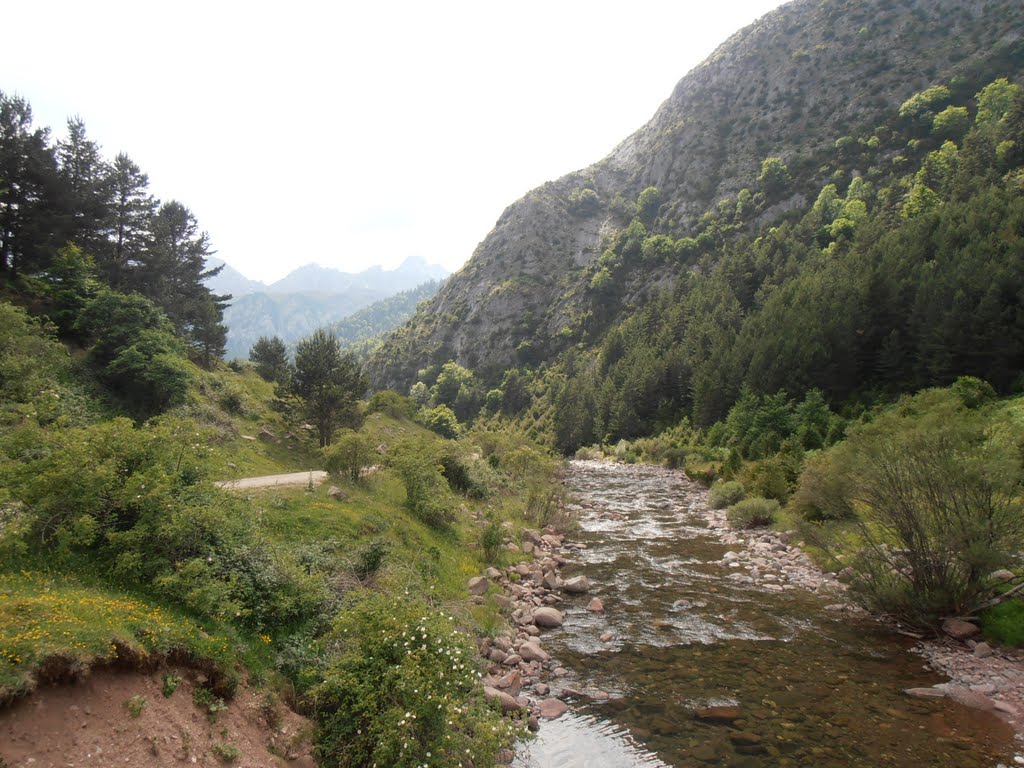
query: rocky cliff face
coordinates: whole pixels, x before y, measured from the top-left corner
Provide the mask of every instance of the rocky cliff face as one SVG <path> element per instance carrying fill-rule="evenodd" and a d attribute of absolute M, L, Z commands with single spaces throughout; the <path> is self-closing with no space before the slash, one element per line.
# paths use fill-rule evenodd
<path fill-rule="evenodd" d="M 842 136 L 871 130 L 891 116 L 903 101 L 931 84 L 998 76 L 1021 68 L 1024 7 L 1016 0 L 794 0 L 734 35 L 681 80 L 651 120 L 595 165 L 541 186 L 507 208 L 464 268 L 403 328 L 396 332 L 369 364 L 375 386 L 407 389 L 419 367 L 454 359 L 492 380 L 507 366 L 552 355 L 577 340 L 590 266 L 633 214 L 630 205 L 647 186 L 659 189 L 661 206 L 650 230 L 680 236 L 692 233 L 700 216 L 719 201 L 745 188 L 754 188 L 764 158 L 779 155 L 787 164 L 794 179 L 787 196 L 767 205 L 757 224 L 769 224 L 825 184 L 818 168 Z M 619 311 L 674 279 L 669 272 L 653 270 L 633 280 L 620 299 Z"/>

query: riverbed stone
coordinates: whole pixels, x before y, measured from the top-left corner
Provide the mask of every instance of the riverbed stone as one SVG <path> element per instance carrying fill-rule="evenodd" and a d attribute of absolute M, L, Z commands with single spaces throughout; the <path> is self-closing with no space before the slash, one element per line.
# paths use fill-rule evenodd
<path fill-rule="evenodd" d="M 536 609 L 533 613 L 533 623 L 542 628 L 556 628 L 562 626 L 564 619 L 563 614 L 555 608 L 548 606 L 544 606 Z"/>
<path fill-rule="evenodd" d="M 538 531 L 534 529 L 524 529 L 521 534 L 521 539 L 524 543 L 528 541 L 536 545 L 540 545 L 542 538 L 542 534 Z"/>
<path fill-rule="evenodd" d="M 588 602 L 587 608 L 588 611 L 597 612 L 602 612 L 605 610 L 602 602 L 599 598 L 595 597 Z"/>
<path fill-rule="evenodd" d="M 586 576 L 580 575 L 564 581 L 562 584 L 563 591 L 573 594 L 580 594 L 588 592 L 592 588 L 589 580 Z"/>
<path fill-rule="evenodd" d="M 988 658 L 993 655 L 993 649 L 985 642 L 979 642 L 974 647 L 973 652 L 974 656 L 980 659 Z"/>
<path fill-rule="evenodd" d="M 729 724 L 739 719 L 743 715 L 737 706 L 711 706 L 694 710 L 694 718 L 707 722 Z"/>
<path fill-rule="evenodd" d="M 547 698 L 540 702 L 540 716 L 546 719 L 556 719 L 564 714 L 568 710 L 568 706 L 565 702 L 555 698 Z"/>
<path fill-rule="evenodd" d="M 467 588 L 471 595 L 479 596 L 485 594 L 490 584 L 487 578 L 478 576 L 470 579 L 467 584 Z"/>
<path fill-rule="evenodd" d="M 956 640 L 965 640 L 977 634 L 980 630 L 976 625 L 958 618 L 947 618 L 942 623 L 942 629 L 944 633 Z"/>
<path fill-rule="evenodd" d="M 550 659 L 550 655 L 534 642 L 524 642 L 519 649 L 519 653 L 523 660 L 530 661 L 545 662 Z"/>
<path fill-rule="evenodd" d="M 484 692 L 485 700 L 489 703 L 495 703 L 499 705 L 503 712 L 516 712 L 521 710 L 522 706 L 514 697 L 509 694 L 492 687 L 484 686 Z"/>
<path fill-rule="evenodd" d="M 903 690 L 906 694 L 917 698 L 932 699 L 944 698 L 946 693 L 942 690 L 934 687 L 916 687 Z"/>

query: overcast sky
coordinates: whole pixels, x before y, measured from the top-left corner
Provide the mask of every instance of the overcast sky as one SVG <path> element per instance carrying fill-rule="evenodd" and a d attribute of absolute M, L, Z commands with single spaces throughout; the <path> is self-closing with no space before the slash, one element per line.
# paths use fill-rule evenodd
<path fill-rule="evenodd" d="M 109 159 L 123 150 L 149 174 L 152 192 L 163 200 L 177 199 L 191 208 L 220 256 L 250 277 L 270 281 L 309 261 L 354 272 L 376 263 L 391 268 L 415 254 L 454 270 L 464 263 L 507 205 L 539 184 L 597 161 L 650 118 L 680 78 L 734 32 L 781 3 L 777 0 L 739 0 L 612 3 L 601 0 L 519 0 L 515 2 L 265 2 L 57 2 L 36 0 L 5 4 L 0 89 L 29 99 L 38 125 L 49 125 L 59 138 L 67 117 L 78 113 Z"/>

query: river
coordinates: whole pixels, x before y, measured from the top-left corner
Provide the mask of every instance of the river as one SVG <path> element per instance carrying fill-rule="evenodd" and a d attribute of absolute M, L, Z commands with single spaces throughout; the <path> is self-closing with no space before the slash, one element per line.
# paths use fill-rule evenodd
<path fill-rule="evenodd" d="M 846 768 L 883 766 L 985 768 L 1013 761 L 1012 729 L 993 716 L 948 701 L 910 698 L 902 690 L 940 682 L 908 648 L 910 643 L 869 620 L 841 616 L 824 608 L 837 599 L 802 589 L 767 589 L 744 578 L 743 570 L 721 562 L 728 548 L 708 526 L 703 513 L 706 492 L 679 472 L 656 467 L 571 461 L 566 481 L 579 506 L 580 529 L 572 537 L 586 545 L 563 570 L 563 579 L 584 573 L 596 586 L 590 595 L 566 596 L 564 626 L 544 633 L 544 646 L 569 673 L 551 683 L 553 689 L 569 687 L 591 695 L 573 701 L 567 715 L 543 723 L 538 738 L 520 748 L 516 768 L 626 768 L 660 766 L 701 766 Z M 603 613 L 589 612 L 585 605 L 596 594 L 606 606 Z M 612 632 L 610 643 L 598 638 Z"/>

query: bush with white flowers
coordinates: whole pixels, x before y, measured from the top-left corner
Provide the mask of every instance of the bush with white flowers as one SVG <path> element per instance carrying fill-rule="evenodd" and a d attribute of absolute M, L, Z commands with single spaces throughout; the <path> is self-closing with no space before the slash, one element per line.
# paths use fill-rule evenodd
<path fill-rule="evenodd" d="M 327 655 L 322 681 L 310 691 L 320 729 L 317 751 L 324 764 L 345 768 L 376 765 L 380 768 L 447 768 L 494 765 L 497 752 L 514 738 L 516 726 L 485 706 L 473 644 L 457 627 L 453 618 L 418 600 L 365 591 L 353 597 L 322 641 L 323 652 Z"/>

